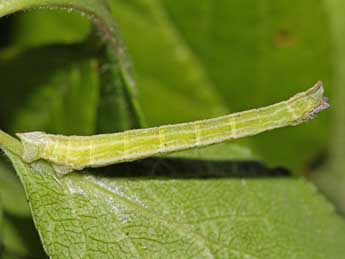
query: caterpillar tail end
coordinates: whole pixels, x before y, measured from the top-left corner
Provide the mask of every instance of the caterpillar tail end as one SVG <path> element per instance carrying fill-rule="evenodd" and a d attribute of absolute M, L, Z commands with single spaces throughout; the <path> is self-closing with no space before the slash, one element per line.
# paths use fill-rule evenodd
<path fill-rule="evenodd" d="M 23 151 L 23 155 L 22 157 L 25 162 L 31 163 L 41 158 L 41 153 L 42 147 L 44 144 L 44 139 L 45 133 L 43 132 L 30 132 L 28 133 L 18 133 L 16 134 L 22 142 L 24 150 Z"/>

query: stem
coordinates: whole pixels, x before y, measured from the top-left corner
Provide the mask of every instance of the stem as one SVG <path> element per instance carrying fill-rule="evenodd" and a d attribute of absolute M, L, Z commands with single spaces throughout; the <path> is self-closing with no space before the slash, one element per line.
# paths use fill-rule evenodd
<path fill-rule="evenodd" d="M 0 131 L 0 148 L 3 148 L 9 150 L 19 156 L 22 157 L 23 153 L 23 146 L 20 141 L 13 137 L 1 130 Z"/>

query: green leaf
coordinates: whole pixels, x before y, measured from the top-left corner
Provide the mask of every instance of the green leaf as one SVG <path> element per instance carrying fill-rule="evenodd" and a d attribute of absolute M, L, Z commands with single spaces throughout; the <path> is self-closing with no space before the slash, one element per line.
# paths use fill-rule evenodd
<path fill-rule="evenodd" d="M 293 4 L 288 0 L 270 1 L 246 1 L 240 4 L 236 1 L 223 0 L 189 1 L 167 0 L 110 0 L 114 15 L 121 27 L 133 61 L 140 89 L 140 101 L 150 126 L 198 119 L 226 113 L 259 107 L 280 101 L 312 85 L 316 80 L 324 80 L 327 96 L 331 91 L 332 58 L 329 53 L 331 48 L 330 33 L 324 7 L 320 1 L 314 0 L 299 1 Z M 308 125 L 286 129 L 250 138 L 240 144 L 245 145 L 269 164 L 288 167 L 297 175 L 325 148 L 329 131 L 329 111 Z M 145 37 L 141 37 L 138 44 L 138 36 L 145 30 Z"/>
<path fill-rule="evenodd" d="M 35 221 L 47 253 L 53 258 L 115 258 L 243 258 L 247 257 L 254 258 L 335 258 L 344 253 L 345 224 L 311 185 L 302 180 L 280 178 L 250 179 L 232 179 L 228 164 L 225 178 L 214 176 L 206 179 L 180 178 L 129 178 L 121 177 L 121 171 L 132 169 L 136 171 L 132 166 L 121 166 L 111 169 L 116 178 L 77 174 L 57 178 L 52 168 L 45 162 L 38 162 L 33 169 L 16 156 L 7 152 L 20 176 L 26 190 Z M 163 174 L 170 167 L 163 164 Z M 191 172 L 194 176 L 201 172 Z"/>

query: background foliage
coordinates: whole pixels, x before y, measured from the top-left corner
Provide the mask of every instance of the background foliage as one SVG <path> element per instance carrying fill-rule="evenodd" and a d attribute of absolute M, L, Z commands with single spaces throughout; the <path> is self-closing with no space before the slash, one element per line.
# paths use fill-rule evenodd
<path fill-rule="evenodd" d="M 34 171 L 13 154 L 7 152 L 22 182 L 17 179 L 7 158 L 3 156 L 0 162 L 2 223 L 2 251 L 5 258 L 50 256 L 54 258 L 78 257 L 179 258 L 252 258 L 340 258 L 344 254 L 345 222 L 336 212 L 345 211 L 344 188 L 345 178 L 343 126 L 345 118 L 343 78 L 345 27 L 342 1 L 338 0 L 277 1 L 232 1 L 120 0 L 98 1 L 58 1 L 0 0 L 0 16 L 24 9 L 30 10 L 3 17 L 0 21 L 1 39 L 0 66 L 1 89 L 0 104 L 0 128 L 10 133 L 38 130 L 63 134 L 91 134 L 117 131 L 140 126 L 151 126 L 199 119 L 270 104 L 305 89 L 318 80 L 323 80 L 333 108 L 306 125 L 270 132 L 233 143 L 177 154 L 168 159 L 160 158 L 106 168 L 84 174 L 76 173 L 61 179 L 56 177 L 49 164 L 41 163 L 39 170 Z M 114 45 L 114 39 L 119 40 L 123 35 L 131 60 L 136 86 L 132 84 L 122 43 Z M 325 200 L 312 184 L 298 177 L 305 176 L 316 183 L 333 204 Z M 22 186 L 30 203 L 28 208 Z M 113 19 L 119 24 L 120 34 Z M 296 177 L 286 176 L 287 171 Z"/>

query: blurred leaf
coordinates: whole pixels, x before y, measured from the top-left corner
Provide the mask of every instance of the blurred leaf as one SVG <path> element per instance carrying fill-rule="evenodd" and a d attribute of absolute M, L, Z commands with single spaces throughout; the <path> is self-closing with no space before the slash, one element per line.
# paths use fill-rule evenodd
<path fill-rule="evenodd" d="M 115 178 L 78 174 L 73 174 L 58 178 L 52 168 L 45 162 L 37 162 L 35 171 L 14 155 L 8 153 L 23 183 L 30 201 L 35 221 L 48 255 L 54 258 L 78 258 L 82 257 L 99 258 L 228 258 L 236 257 L 275 258 L 335 258 L 344 253 L 345 224 L 332 210 L 325 200 L 316 193 L 313 187 L 301 180 L 274 178 L 239 180 L 231 178 L 231 172 L 220 179 L 216 176 L 207 179 L 149 178 L 121 178 L 121 171 L 130 168 L 125 166 L 118 166 L 116 172 L 112 172 Z M 201 172 L 192 172 L 194 176 Z M 224 166 L 228 170 L 232 167 Z"/>
<path fill-rule="evenodd" d="M 19 13 L 14 15 L 14 21 L 12 26 L 13 28 L 11 32 L 11 41 L 15 46 L 30 47 L 57 43 L 70 44 L 80 42 L 87 37 L 90 30 L 90 23 L 86 18 L 75 12 L 67 12 L 64 10 L 43 10 L 36 11 L 31 11 Z"/>
<path fill-rule="evenodd" d="M 12 168 L 7 165 L 4 161 L 4 159 L 0 159 L 0 193 L 1 199 L 2 209 L 8 213 L 19 216 L 23 217 L 30 216 L 30 212 L 29 209 L 23 188 L 14 172 Z"/>
<path fill-rule="evenodd" d="M 193 120 L 223 114 L 230 110 L 237 111 L 263 106 L 285 99 L 294 93 L 308 88 L 318 80 L 324 80 L 327 96 L 330 92 L 331 64 L 328 23 L 324 8 L 320 1 L 314 0 L 299 1 L 292 4 L 289 0 L 269 1 L 247 1 L 209 0 L 200 2 L 196 0 L 185 1 L 167 0 L 110 0 L 114 16 L 120 24 L 133 59 L 140 89 L 140 102 L 150 125 L 166 124 L 181 121 Z M 321 116 L 310 124 L 253 137 L 241 143 L 248 146 L 266 162 L 287 167 L 299 173 L 324 149 L 328 136 L 329 114 Z M 145 30 L 145 37 L 137 38 Z"/>
<path fill-rule="evenodd" d="M 151 1 L 137 8 L 132 5 L 138 1 L 110 1 L 114 16 L 119 22 L 135 64 L 140 90 L 140 94 L 139 98 L 150 125 L 154 125 L 172 123 L 193 120 L 199 118 L 204 118 L 228 112 L 214 86 L 207 77 L 207 73 L 198 61 L 198 60 L 178 36 L 170 25 L 163 19 L 155 14 L 155 10 L 152 6 Z M 140 42 L 137 35 L 141 35 L 145 30 L 145 37 L 140 37 Z M 143 8 L 146 12 L 142 11 Z"/>
<path fill-rule="evenodd" d="M 1 239 L 1 250 L 0 254 L 1 258 L 20 258 L 26 256 L 33 256 L 36 258 L 43 258 L 44 252 L 38 234 L 31 217 L 31 213 L 28 206 L 23 187 L 20 183 L 14 171 L 7 160 L 7 164 L 2 157 L 0 160 L 0 193 L 2 208 Z"/>
<path fill-rule="evenodd" d="M 0 104 L 1 111 L 0 116 L 2 127 L 12 132 L 34 131 L 38 130 L 50 132 L 70 134 L 93 134 L 95 130 L 96 112 L 98 104 L 99 80 L 98 64 L 92 53 L 87 52 L 82 50 L 80 45 L 58 45 L 54 46 L 31 49 L 8 57 L 5 56 L 11 51 L 3 52 L 3 57 L 0 61 L 0 77 L 3 78 L 2 83 L 6 88 L 1 91 L 7 95 Z M 21 80 L 17 79 L 20 72 Z M 78 110 L 75 108 L 77 103 Z"/>
<path fill-rule="evenodd" d="M 134 84 L 129 69 L 129 64 L 126 53 L 122 43 L 121 37 L 118 32 L 117 28 L 109 11 L 105 0 L 90 0 L 86 1 L 76 0 L 51 0 L 47 1 L 43 0 L 22 0 L 9 2 L 4 0 L 0 0 L 0 17 L 6 15 L 13 13 L 17 11 L 35 8 L 54 9 L 61 9 L 70 12 L 74 11 L 89 18 L 93 23 L 97 29 L 85 43 L 90 45 L 90 49 L 100 49 L 104 47 L 104 54 L 107 58 L 107 62 L 112 66 L 118 66 L 118 74 L 121 78 L 122 84 L 114 85 L 112 86 L 120 88 L 125 96 L 131 96 L 129 105 L 130 109 L 134 114 L 133 117 L 139 112 L 138 107 L 135 103 L 132 96 L 135 90 Z M 121 112 L 122 107 L 110 107 L 117 112 Z M 93 38 L 97 33 L 98 35 L 97 43 L 94 44 Z M 131 127 L 137 126 L 140 122 L 135 122 Z M 112 131 L 122 130 L 122 128 L 116 128 Z M 104 95 L 102 95 L 100 102 L 102 104 Z M 100 87 L 101 91 L 106 86 L 102 85 Z M 110 94 L 117 92 L 115 88 Z M 106 111 L 108 112 L 115 113 L 112 111 Z M 124 119 L 126 116 L 122 116 Z"/>
<path fill-rule="evenodd" d="M 335 78 L 334 85 L 335 90 L 332 99 L 332 131 L 330 135 L 330 140 L 329 165 L 316 174 L 315 173 L 311 175 L 312 180 L 317 183 L 319 187 L 337 206 L 340 211 L 345 214 L 345 147 L 345 140 L 344 136 L 345 128 L 345 89 L 344 85 L 345 79 L 345 53 L 344 49 L 345 39 L 345 21 L 344 14 L 345 2 L 337 0 L 324 0 L 324 2 L 330 22 L 332 46 L 334 63 Z"/>
<path fill-rule="evenodd" d="M 36 229 L 34 225 L 31 217 L 20 217 L 13 215 L 9 214 L 5 214 L 4 220 L 3 231 L 3 258 L 22 258 L 47 258 L 44 251 Z"/>

